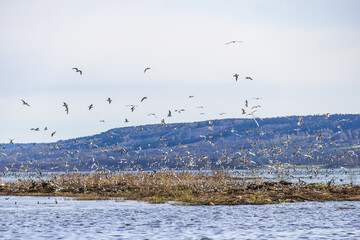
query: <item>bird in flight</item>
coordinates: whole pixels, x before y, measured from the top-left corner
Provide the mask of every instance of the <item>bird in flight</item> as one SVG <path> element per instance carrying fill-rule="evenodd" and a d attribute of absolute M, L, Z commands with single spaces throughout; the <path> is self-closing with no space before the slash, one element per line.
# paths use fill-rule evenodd
<path fill-rule="evenodd" d="M 63 102 L 63 105 L 65 108 L 66 113 L 68 114 L 69 112 L 68 104 L 65 102 Z"/>
<path fill-rule="evenodd" d="M 51 137 L 53 137 L 55 135 L 56 131 L 55 131 L 51 133 Z"/>
<path fill-rule="evenodd" d="M 157 118 L 156 114 L 155 113 L 151 113 L 147 115 L 150 116 L 152 115 L 156 117 Z"/>
<path fill-rule="evenodd" d="M 77 72 L 81 73 L 79 74 L 82 75 L 82 70 L 79 69 L 75 67 L 73 68 L 71 69 L 73 69 Z"/>
<path fill-rule="evenodd" d="M 141 100 L 141 102 L 142 102 L 147 99 L 147 97 L 143 97 Z"/>
<path fill-rule="evenodd" d="M 298 121 L 297 125 L 301 127 L 303 126 L 302 123 L 302 121 L 303 119 L 301 115 L 298 119 Z"/>
<path fill-rule="evenodd" d="M 138 105 L 125 105 L 127 106 L 131 106 L 130 110 L 131 108 L 131 112 L 135 112 L 134 111 L 137 106 Z"/>
<path fill-rule="evenodd" d="M 248 107 L 248 100 L 245 101 L 245 106 Z"/>
<path fill-rule="evenodd" d="M 242 110 L 242 114 L 246 114 L 246 113 L 245 109 L 241 108 Z"/>
<path fill-rule="evenodd" d="M 227 45 L 237 43 L 243 43 L 243 41 L 234 40 L 226 43 L 224 44 Z"/>
<path fill-rule="evenodd" d="M 170 110 L 169 111 L 167 117 L 172 117 L 172 114 Z"/>
<path fill-rule="evenodd" d="M 239 75 L 239 74 L 235 74 L 232 76 L 236 78 L 235 79 L 237 82 Z"/>
<path fill-rule="evenodd" d="M 191 95 L 187 98 L 193 98 L 195 96 Z"/>
<path fill-rule="evenodd" d="M 36 128 L 31 128 L 30 130 L 36 131 L 40 131 L 40 128 L 38 127 Z"/>
<path fill-rule="evenodd" d="M 129 122 L 127 118 L 125 118 L 125 123 L 128 123 Z"/>
<path fill-rule="evenodd" d="M 112 100 L 109 96 L 107 100 L 109 103 L 110 104 L 111 104 Z"/>
<path fill-rule="evenodd" d="M 146 69 L 145 67 L 144 73 L 146 73 L 146 71 L 151 69 L 152 68 L 148 67 Z"/>
<path fill-rule="evenodd" d="M 89 109 L 90 110 L 93 108 L 93 104 L 92 104 L 88 107 Z"/>
<path fill-rule="evenodd" d="M 30 105 L 22 99 L 20 100 L 24 103 L 22 104 L 30 107 Z"/>
<path fill-rule="evenodd" d="M 254 80 L 250 77 L 246 77 L 245 79 L 252 80 Z"/>

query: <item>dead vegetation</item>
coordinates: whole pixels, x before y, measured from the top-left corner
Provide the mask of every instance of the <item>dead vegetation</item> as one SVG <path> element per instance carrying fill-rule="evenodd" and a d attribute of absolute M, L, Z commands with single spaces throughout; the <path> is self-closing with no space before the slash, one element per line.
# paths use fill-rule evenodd
<path fill-rule="evenodd" d="M 49 180 L 41 180 L 17 181 L 6 183 L 0 181 L 0 195 L 46 196 L 52 196 L 73 197 L 84 200 L 110 199 L 115 198 L 144 201 L 151 203 L 161 203 L 172 201 L 195 205 L 228 205 L 251 204 L 268 204 L 286 202 L 321 201 L 360 201 L 360 186 L 343 185 L 321 184 L 315 183 L 307 184 L 282 181 L 276 182 L 247 181 L 244 179 L 231 177 L 221 171 L 214 171 L 210 174 L 203 173 L 177 172 L 170 171 L 162 173 L 117 173 L 61 174 L 51 175 Z"/>

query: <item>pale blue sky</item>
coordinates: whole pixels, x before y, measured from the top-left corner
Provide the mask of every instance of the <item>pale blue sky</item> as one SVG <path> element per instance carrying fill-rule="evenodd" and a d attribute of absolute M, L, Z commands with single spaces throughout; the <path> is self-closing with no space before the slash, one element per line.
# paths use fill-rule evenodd
<path fill-rule="evenodd" d="M 255 114 L 260 117 L 333 113 L 359 113 L 360 93 L 360 1 L 238 1 L 84 1 L 0 1 L 0 142 L 7 142 L 14 137 L 16 142 L 46 142 L 89 135 L 117 127 L 159 123 L 163 117 L 168 122 L 190 122 L 210 119 L 248 117 L 241 114 L 246 98 L 251 106 L 262 105 Z M 47 126 L 49 131 L 32 132 L 30 128 Z M 63 100 L 69 104 L 70 112 L 67 116 L 62 106 Z M 132 114 L 126 104 L 135 104 L 139 106 Z M 85 73 L 80 77 L 71 67 L 79 67 Z M 243 40 L 242 44 L 224 44 L 232 40 Z M 166 117 L 168 110 L 172 110 L 174 115 L 171 119 Z M 174 109 L 187 109 L 182 114 L 174 113 Z M 20 99 L 26 100 L 32 107 L 23 106 Z M 240 75 L 238 83 L 232 77 L 236 72 Z M 108 96 L 114 100 L 110 106 L 106 101 Z M 146 115 L 155 112 L 159 119 Z M 245 76 L 251 76 L 255 81 L 245 80 Z M 91 103 L 95 107 L 90 111 L 86 109 Z M 140 99 L 145 96 L 149 98 L 140 104 Z M 152 67 L 147 73 L 142 72 L 147 67 Z M 54 137 L 50 137 L 51 131 L 57 131 Z M 129 119 L 130 123 L 124 123 L 125 118 Z M 254 97 L 262 97 L 258 102 Z M 189 100 L 188 95 L 196 96 Z M 204 109 L 196 108 L 204 105 Z"/>

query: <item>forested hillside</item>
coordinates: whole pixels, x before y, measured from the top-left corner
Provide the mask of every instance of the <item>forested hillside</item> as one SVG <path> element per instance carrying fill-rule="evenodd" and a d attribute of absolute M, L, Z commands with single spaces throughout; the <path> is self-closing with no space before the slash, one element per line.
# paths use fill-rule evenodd
<path fill-rule="evenodd" d="M 107 169 L 112 170 L 157 170 L 162 168 L 189 169 L 242 168 L 262 166 L 267 165 L 274 166 L 287 164 L 302 165 L 323 165 L 328 167 L 341 166 L 349 167 L 360 166 L 359 156 L 360 150 L 359 136 L 360 132 L 360 115 L 338 115 L 296 116 L 261 119 L 256 119 L 259 125 L 252 119 L 227 119 L 190 123 L 160 124 L 112 129 L 106 132 L 95 135 L 45 144 L 2 144 L 0 154 L 0 171 L 66 171 L 83 171 Z"/>

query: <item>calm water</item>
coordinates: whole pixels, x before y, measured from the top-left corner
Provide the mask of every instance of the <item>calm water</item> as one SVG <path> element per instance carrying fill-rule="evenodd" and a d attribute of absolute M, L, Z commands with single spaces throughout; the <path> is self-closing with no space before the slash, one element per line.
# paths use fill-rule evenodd
<path fill-rule="evenodd" d="M 186 206 L 166 204 L 155 205 L 133 201 L 79 201 L 61 198 L 0 196 L 0 239 L 7 239 L 204 239 L 327 239 L 360 239 L 360 202 L 325 202 L 287 203 L 271 205 L 254 206 L 250 205 L 234 206 Z"/>
<path fill-rule="evenodd" d="M 230 171 L 229 173 L 234 176 L 239 177 L 250 178 L 249 182 L 255 179 L 253 178 L 258 178 L 263 181 L 275 181 L 284 180 L 288 181 L 295 182 L 301 181 L 309 183 L 315 182 L 320 183 L 327 183 L 332 180 L 336 184 L 349 184 L 360 185 L 360 168 L 344 169 L 320 169 L 316 170 L 312 169 L 296 169 L 290 168 L 288 169 L 280 169 L 270 170 L 262 169 L 246 170 L 242 170 Z M 48 173 L 44 172 L 42 178 L 36 173 L 15 172 L 5 173 L 0 173 L 0 178 L 2 181 L 9 182 L 19 180 L 27 180 L 32 179 L 36 181 L 41 180 L 39 179 L 46 180 L 54 173 Z M 212 173 L 209 171 L 201 171 L 207 173 Z M 60 174 L 65 174 L 65 172 L 61 172 Z M 196 173 L 198 171 L 192 171 Z"/>

